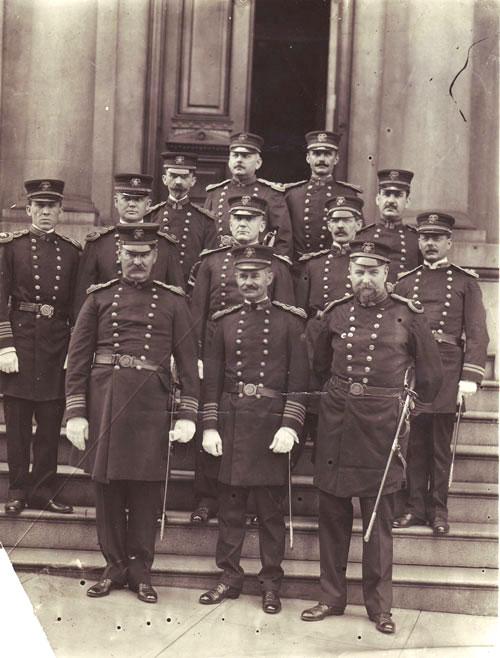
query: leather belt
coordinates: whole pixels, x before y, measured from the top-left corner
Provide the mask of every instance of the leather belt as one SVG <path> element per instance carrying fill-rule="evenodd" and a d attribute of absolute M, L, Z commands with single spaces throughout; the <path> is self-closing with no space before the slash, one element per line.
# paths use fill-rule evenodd
<path fill-rule="evenodd" d="M 284 395 L 281 392 L 251 383 L 246 383 L 240 382 L 236 384 L 224 384 L 224 392 L 237 394 L 241 397 L 263 397 L 279 399 Z"/>
<path fill-rule="evenodd" d="M 346 380 L 337 376 L 335 376 L 330 379 L 330 384 L 348 393 L 353 396 L 367 396 L 390 397 L 396 397 L 400 396 L 402 392 L 402 388 L 398 387 L 381 387 L 369 386 L 363 383 L 357 382 L 349 382 Z"/>
<path fill-rule="evenodd" d="M 111 365 L 126 368 L 140 368 L 144 370 L 159 372 L 166 372 L 164 368 L 149 361 L 125 354 L 98 353 L 95 355 L 94 364 L 101 365 Z"/>
<path fill-rule="evenodd" d="M 49 318 L 56 317 L 64 319 L 68 319 L 68 314 L 57 309 L 52 305 L 49 304 L 12 300 L 12 307 L 16 310 L 38 314 L 38 315 Z"/>
<path fill-rule="evenodd" d="M 454 345 L 459 347 L 463 347 L 463 341 L 455 336 L 445 333 L 438 332 L 438 330 L 432 330 L 432 333 L 435 339 L 438 343 L 444 343 Z"/>

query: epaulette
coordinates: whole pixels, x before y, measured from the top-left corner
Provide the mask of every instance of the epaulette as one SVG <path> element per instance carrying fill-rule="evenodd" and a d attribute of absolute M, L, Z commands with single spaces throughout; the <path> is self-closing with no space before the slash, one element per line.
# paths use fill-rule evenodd
<path fill-rule="evenodd" d="M 410 299 L 402 296 L 395 293 L 389 293 L 391 298 L 395 300 L 405 304 L 413 311 L 417 313 L 423 313 L 424 311 L 423 305 L 417 300 Z"/>
<path fill-rule="evenodd" d="M 168 284 L 165 283 L 158 280 L 154 280 L 153 282 L 158 285 L 180 296 L 185 296 L 185 292 L 180 287 Z"/>
<path fill-rule="evenodd" d="M 419 270 L 424 266 L 420 265 L 408 271 L 405 271 L 397 274 L 397 279 L 398 281 L 408 276 L 409 275 L 414 273 Z"/>
<path fill-rule="evenodd" d="M 265 185 L 276 191 L 281 192 L 285 192 L 285 185 L 282 183 L 275 182 L 269 181 L 265 179 L 259 178 L 257 178 L 257 181 L 264 184 Z"/>
<path fill-rule="evenodd" d="M 57 233 L 57 236 L 62 239 L 68 242 L 80 250 L 82 249 L 82 245 L 76 240 L 69 236 Z"/>
<path fill-rule="evenodd" d="M 277 300 L 272 300 L 272 304 L 284 310 L 292 313 L 303 319 L 307 319 L 307 315 L 303 309 L 295 306 L 290 305 L 280 302 Z"/>
<path fill-rule="evenodd" d="M 0 244 L 5 244 L 10 242 L 14 239 L 20 237 L 29 233 L 29 229 L 23 229 L 18 231 L 8 232 L 0 232 Z"/>
<path fill-rule="evenodd" d="M 324 249 L 319 251 L 306 253 L 299 257 L 298 261 L 300 262 L 304 262 L 311 259 L 316 257 L 325 255 L 329 253 L 331 251 L 328 249 Z"/>
<path fill-rule="evenodd" d="M 204 215 L 211 220 L 215 221 L 216 220 L 216 216 L 209 210 L 208 209 L 193 202 L 191 202 L 191 204 L 196 210 Z"/>
<path fill-rule="evenodd" d="M 274 257 L 285 263 L 290 266 L 293 264 L 291 260 L 288 256 L 281 254 L 273 254 Z"/>
<path fill-rule="evenodd" d="M 206 249 L 201 252 L 200 254 L 200 258 L 204 257 L 211 254 L 231 249 L 233 247 L 230 245 L 226 245 L 228 246 L 223 246 L 210 249 Z"/>
<path fill-rule="evenodd" d="M 479 275 L 474 269 L 470 268 L 464 268 L 453 263 L 450 265 L 465 274 L 470 276 L 474 278 L 479 278 Z"/>
<path fill-rule="evenodd" d="M 338 305 L 347 301 L 353 300 L 354 296 L 352 293 L 341 298 L 333 300 L 327 303 L 321 313 L 321 315 L 328 312 Z"/>
<path fill-rule="evenodd" d="M 376 225 L 373 221 L 373 223 L 368 224 L 362 227 L 357 233 L 357 235 L 362 232 L 366 230 L 375 226 Z"/>
<path fill-rule="evenodd" d="M 363 193 L 363 189 L 359 186 L 348 182 L 340 181 L 336 181 L 337 183 L 350 188 L 357 192 L 358 193 Z"/>
<path fill-rule="evenodd" d="M 162 207 L 166 204 L 166 200 L 164 200 L 150 207 L 147 212 L 145 216 L 146 216 L 152 212 Z"/>
<path fill-rule="evenodd" d="M 301 181 L 285 183 L 282 184 L 285 189 L 286 192 L 290 189 L 301 186 L 307 183 L 309 181 L 305 180 L 301 180 Z"/>
<path fill-rule="evenodd" d="M 205 190 L 208 192 L 218 188 L 229 183 L 230 183 L 231 179 L 227 179 L 216 183 L 210 184 L 206 186 Z"/>
<path fill-rule="evenodd" d="M 216 320 L 222 317 L 242 308 L 243 304 L 239 304 L 223 309 L 219 310 L 212 314 L 212 320 Z"/>
<path fill-rule="evenodd" d="M 91 233 L 87 234 L 85 240 L 86 242 L 93 241 L 94 241 L 103 236 L 115 230 L 116 229 L 115 225 L 110 227 L 103 227 L 99 230 L 93 231 Z"/>
<path fill-rule="evenodd" d="M 86 293 L 89 294 L 101 289 L 106 288 L 110 286 L 119 281 L 119 278 L 115 278 L 103 283 L 93 284 L 87 288 Z"/>
<path fill-rule="evenodd" d="M 175 236 L 167 232 L 162 229 L 158 230 L 158 235 L 166 239 L 175 245 L 176 245 L 180 242 L 179 241 Z"/>

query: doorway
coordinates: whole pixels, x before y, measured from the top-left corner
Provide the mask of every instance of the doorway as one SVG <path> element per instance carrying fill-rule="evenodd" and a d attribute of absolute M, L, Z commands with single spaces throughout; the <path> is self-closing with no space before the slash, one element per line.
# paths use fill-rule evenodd
<path fill-rule="evenodd" d="M 309 169 L 305 161 L 304 134 L 310 130 L 319 130 L 325 127 L 326 96 L 327 84 L 330 16 L 330 0 L 255 0 L 255 14 L 249 130 L 262 136 L 265 141 L 263 156 L 264 163 L 258 175 L 275 181 L 288 182 L 309 177 Z"/>

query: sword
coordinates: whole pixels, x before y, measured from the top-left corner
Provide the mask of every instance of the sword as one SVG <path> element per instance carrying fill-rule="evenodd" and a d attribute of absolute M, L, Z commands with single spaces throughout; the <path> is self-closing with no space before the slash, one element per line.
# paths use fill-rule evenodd
<path fill-rule="evenodd" d="M 452 456 L 451 460 L 449 476 L 448 485 L 448 489 L 450 488 L 453 481 L 454 464 L 456 453 L 458 438 L 460 422 L 463 411 L 465 411 L 465 404 L 463 395 L 461 395 L 459 402 L 457 406 L 457 411 L 455 423 L 452 440 Z"/>
<path fill-rule="evenodd" d="M 168 437 L 168 444 L 167 457 L 166 472 L 164 490 L 162 511 L 160 531 L 160 540 L 163 540 L 164 532 L 165 528 L 166 508 L 167 493 L 170 470 L 170 466 L 172 446 L 171 440 L 173 431 L 174 410 L 176 394 L 176 388 L 174 379 L 172 377 L 172 383 L 170 413 L 170 419 Z"/>
<path fill-rule="evenodd" d="M 289 533 L 290 549 L 293 550 L 293 536 L 294 530 L 293 526 L 292 505 L 292 491 L 291 468 L 291 450 L 288 454 L 288 488 L 289 510 Z"/>

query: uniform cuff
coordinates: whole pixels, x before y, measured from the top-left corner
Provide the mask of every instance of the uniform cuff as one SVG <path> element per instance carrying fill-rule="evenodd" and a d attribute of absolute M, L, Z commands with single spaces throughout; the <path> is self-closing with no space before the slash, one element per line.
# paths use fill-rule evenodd
<path fill-rule="evenodd" d="M 11 325 L 10 321 L 4 321 L 0 323 L 0 348 L 14 347 L 14 339 Z"/>
<path fill-rule="evenodd" d="M 475 382 L 479 384 L 481 383 L 484 377 L 485 373 L 485 368 L 478 365 L 467 362 L 463 364 L 462 371 L 461 379 Z"/>
<path fill-rule="evenodd" d="M 292 428 L 298 433 L 300 432 L 303 426 L 305 417 L 305 405 L 290 399 L 286 401 L 282 419 L 282 426 Z"/>
<path fill-rule="evenodd" d="M 198 399 L 188 396 L 182 396 L 181 394 L 179 407 L 177 413 L 177 417 L 180 421 L 181 419 L 190 420 L 196 423 L 198 411 Z"/>
<path fill-rule="evenodd" d="M 214 402 L 215 403 L 205 403 L 203 407 L 203 414 L 202 418 L 203 430 L 213 429 L 216 430 L 218 429 L 218 403 Z"/>
<path fill-rule="evenodd" d="M 85 394 L 75 394 L 66 397 L 66 418 L 68 419 L 78 417 L 87 417 L 86 396 Z"/>

